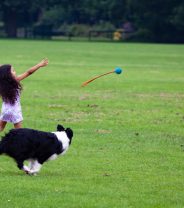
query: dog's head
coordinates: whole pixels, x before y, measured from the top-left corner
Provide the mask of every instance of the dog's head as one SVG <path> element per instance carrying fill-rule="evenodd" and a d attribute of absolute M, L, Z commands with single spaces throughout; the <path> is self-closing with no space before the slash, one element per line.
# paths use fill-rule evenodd
<path fill-rule="evenodd" d="M 72 129 L 68 128 L 65 129 L 62 125 L 58 124 L 57 127 L 57 131 L 62 132 L 60 131 L 65 131 L 67 136 L 68 137 L 70 141 L 69 143 L 70 145 L 72 140 L 73 134 L 73 133 Z"/>

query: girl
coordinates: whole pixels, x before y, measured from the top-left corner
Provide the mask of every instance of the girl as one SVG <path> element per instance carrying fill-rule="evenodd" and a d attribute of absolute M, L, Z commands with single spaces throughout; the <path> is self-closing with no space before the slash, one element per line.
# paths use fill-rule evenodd
<path fill-rule="evenodd" d="M 1 65 L 0 68 L 0 95 L 2 98 L 3 103 L 2 104 L 2 108 L 0 118 L 0 131 L 3 131 L 7 123 L 8 122 L 9 122 L 13 123 L 15 128 L 21 128 L 22 126 L 22 120 L 23 120 L 20 102 L 20 93 L 22 89 L 22 87 L 20 83 L 20 81 L 28 77 L 29 76 L 41 67 L 48 65 L 48 60 L 44 58 L 41 62 L 36 65 L 32 67 L 22 74 L 16 77 L 16 73 L 14 69 L 11 65 Z"/>

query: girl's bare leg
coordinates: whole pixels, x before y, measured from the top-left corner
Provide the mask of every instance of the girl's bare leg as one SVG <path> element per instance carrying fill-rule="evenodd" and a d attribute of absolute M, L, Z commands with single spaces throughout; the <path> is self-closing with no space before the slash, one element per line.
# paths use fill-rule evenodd
<path fill-rule="evenodd" d="M 14 126 L 16 129 L 21 128 L 22 128 L 22 122 L 18 122 L 20 123 L 15 123 Z"/>
<path fill-rule="evenodd" d="M 0 120 L 0 132 L 3 131 L 7 123 L 8 122 Z"/>

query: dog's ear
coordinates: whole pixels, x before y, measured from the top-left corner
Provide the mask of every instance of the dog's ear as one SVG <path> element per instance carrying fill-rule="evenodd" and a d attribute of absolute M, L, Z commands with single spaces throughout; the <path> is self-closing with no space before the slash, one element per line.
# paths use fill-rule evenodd
<path fill-rule="evenodd" d="M 67 137 L 71 140 L 73 136 L 73 132 L 72 129 L 68 128 L 65 130 L 65 131 L 67 135 Z"/>
<path fill-rule="evenodd" d="M 57 127 L 57 131 L 65 131 L 64 127 L 62 125 L 58 124 Z"/>

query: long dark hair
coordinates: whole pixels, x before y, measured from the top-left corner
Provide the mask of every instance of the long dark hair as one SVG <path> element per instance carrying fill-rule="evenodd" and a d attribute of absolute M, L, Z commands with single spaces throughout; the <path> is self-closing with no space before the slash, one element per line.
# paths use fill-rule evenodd
<path fill-rule="evenodd" d="M 0 68 L 0 96 L 2 97 L 3 101 L 7 103 L 14 104 L 20 91 L 22 90 L 22 87 L 20 83 L 12 76 L 11 69 L 11 65 L 7 64 L 5 65 L 1 65 Z"/>

